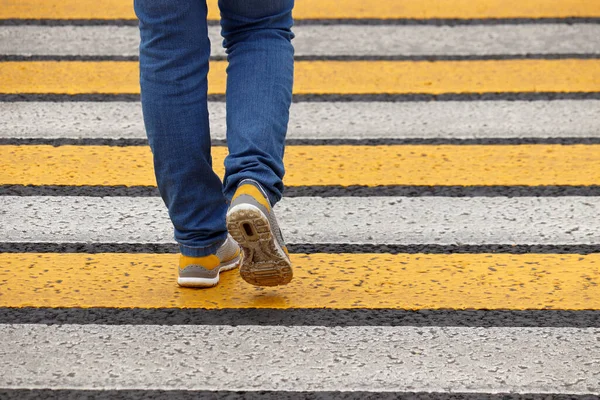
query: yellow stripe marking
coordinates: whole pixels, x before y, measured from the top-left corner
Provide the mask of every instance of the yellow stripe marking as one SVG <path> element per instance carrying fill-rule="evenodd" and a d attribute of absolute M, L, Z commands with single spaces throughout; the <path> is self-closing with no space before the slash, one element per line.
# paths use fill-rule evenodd
<path fill-rule="evenodd" d="M 572 185 L 600 185 L 600 145 L 439 145 L 341 146 L 287 146 L 285 158 L 286 172 L 285 183 L 291 186 L 314 185 Z M 0 170 L 0 184 L 43 185 L 155 185 L 150 149 L 142 146 L 124 147 L 94 146 L 18 146 L 6 145 L 0 147 L 2 166 Z M 212 151 L 216 174 L 224 175 L 223 162 L 227 152 L 226 147 L 215 147 Z"/>
<path fill-rule="evenodd" d="M 600 91 L 600 60 L 512 60 L 415 62 L 409 61 L 296 61 L 294 90 L 295 94 L 394 94 L 421 93 L 432 94 L 455 93 L 524 92 L 587 92 Z M 70 62 L 42 61 L 38 62 L 0 62 L 0 93 L 48 93 L 71 94 L 98 93 L 108 94 L 139 93 L 139 81 L 138 66 L 137 62 Z M 212 62 L 209 77 L 209 94 L 225 94 L 226 76 L 226 62 Z"/>
<path fill-rule="evenodd" d="M 366 0 L 345 0 L 342 7 L 337 0 L 298 0 L 295 5 L 294 18 L 299 19 L 373 18 L 379 19 L 412 18 L 422 19 L 435 18 L 537 18 L 550 17 L 557 18 L 574 16 L 579 17 L 589 17 L 600 16 L 600 3 L 592 0 L 563 0 L 559 1 L 543 0 L 416 0 L 388 1 Z M 100 2 L 92 0 L 3 0 L 0 4 L 0 18 L 21 18 L 80 19 L 135 19 L 132 2 L 123 0 L 104 0 Z M 208 18 L 214 20 L 220 18 L 216 0 L 208 0 L 209 11 Z"/>
<path fill-rule="evenodd" d="M 176 286 L 177 254 L 0 254 L 0 307 L 77 307 L 206 308 L 211 309 L 234 308 L 324 308 L 461 309 L 600 309 L 600 254 L 580 255 L 530 254 L 526 255 L 484 254 L 425 255 L 421 254 L 314 254 L 310 255 L 292 254 L 295 278 L 290 285 L 271 289 L 261 289 L 244 283 L 237 272 L 223 273 L 218 287 L 210 290 L 181 290 Z"/>

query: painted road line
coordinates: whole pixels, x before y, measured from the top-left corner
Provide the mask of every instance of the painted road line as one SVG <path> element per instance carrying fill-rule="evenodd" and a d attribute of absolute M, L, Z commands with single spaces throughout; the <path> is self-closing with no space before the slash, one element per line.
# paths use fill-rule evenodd
<path fill-rule="evenodd" d="M 462 56 L 549 54 L 600 54 L 600 42 L 595 38 L 600 37 L 600 26 L 591 24 L 538 24 L 534 25 L 458 26 L 377 26 L 337 25 L 333 28 L 326 25 L 301 25 L 294 28 L 296 36 L 294 41 L 295 55 L 300 57 L 315 56 Z M 139 31 L 137 27 L 101 26 L 4 26 L 0 32 L 0 55 L 45 56 L 118 56 L 132 57 L 138 55 Z M 225 57 L 219 26 L 209 26 L 209 35 L 212 45 L 212 56 Z"/>
<path fill-rule="evenodd" d="M 295 63 L 294 94 L 408 94 L 412 93 L 433 94 L 453 93 L 536 92 L 600 92 L 600 60 L 568 60 L 506 60 L 484 61 L 442 61 L 436 62 L 418 61 L 300 61 Z M 139 74 L 137 62 L 77 62 L 38 61 L 34 62 L 0 62 L 0 79 L 3 83 L 1 94 L 29 93 L 62 94 L 139 94 Z M 212 62 L 209 74 L 209 94 L 224 94 L 225 90 L 227 61 Z"/>
<path fill-rule="evenodd" d="M 579 255 L 527 254 L 520 255 L 500 254 L 291 254 L 295 278 L 290 284 L 275 290 L 254 287 L 244 282 L 237 271 L 222 274 L 219 285 L 209 291 L 183 290 L 176 285 L 177 254 L 25 254 L 1 253 L 0 258 L 0 287 L 5 295 L 0 297 L 0 307 L 72 307 L 79 308 L 98 307 L 121 308 L 201 308 L 205 309 L 254 308 L 285 309 L 296 308 L 369 309 L 396 309 L 419 310 L 429 309 L 600 310 L 600 288 L 596 283 L 600 275 L 600 254 Z"/>
<path fill-rule="evenodd" d="M 275 207 L 287 242 L 301 244 L 347 244 L 350 249 L 352 244 L 395 245 L 538 245 L 600 245 L 600 233 L 597 228 L 597 217 L 600 213 L 600 197 L 523 197 L 517 198 L 495 197 L 461 198 L 435 197 L 410 198 L 394 197 L 341 197 L 335 198 L 300 197 L 284 199 Z M 173 242 L 172 226 L 161 198 L 99 197 L 22 197 L 2 196 L 0 202 L 3 221 L 0 231 L 3 242 L 92 243 L 164 244 Z"/>
<path fill-rule="evenodd" d="M 293 140 L 304 139 L 459 139 L 580 138 L 596 136 L 600 129 L 600 120 L 597 116 L 600 109 L 600 100 L 556 100 L 535 102 L 521 101 L 450 102 L 353 102 L 293 103 L 291 107 L 288 138 Z M 109 139 L 145 139 L 141 105 L 136 102 L 73 102 L 63 103 L 41 102 L 0 102 L 0 138 L 58 139 L 62 138 Z M 212 139 L 224 141 L 226 132 L 224 102 L 209 102 Z"/>
<path fill-rule="evenodd" d="M 468 0 L 454 0 L 441 2 L 434 0 L 402 2 L 382 2 L 374 0 L 347 0 L 341 8 L 335 0 L 305 0 L 295 3 L 294 14 L 295 19 L 401 19 L 422 19 L 441 18 L 445 19 L 490 18 L 554 18 L 577 17 L 600 17 L 600 7 L 597 3 L 584 0 L 565 0 L 558 2 L 550 2 L 546 0 L 481 0 L 474 4 Z M 68 0 L 32 1 L 10 0 L 5 3 L 0 11 L 0 19 L 134 19 L 135 17 L 131 3 L 123 0 L 107 0 L 99 4 L 91 0 Z M 213 20 L 220 18 L 216 0 L 208 0 L 208 18 Z"/>
<path fill-rule="evenodd" d="M 593 394 L 600 390 L 597 378 L 600 368 L 599 329 L 553 328 L 355 327 L 189 326 L 19 325 L 0 325 L 0 332 L 5 339 L 0 344 L 0 351 L 6 355 L 0 378 L 2 388 L 114 389 L 279 390 L 332 390 L 454 392 L 568 393 Z"/>
<path fill-rule="evenodd" d="M 364 185 L 368 186 L 389 185 L 568 185 L 600 185 L 600 145 L 468 145 L 404 145 L 382 146 L 340 146 L 289 146 L 286 151 L 285 162 L 287 171 L 285 182 L 289 186 L 334 185 Z M 4 164 L 0 180 L 0 185 L 109 185 L 142 186 L 155 185 L 150 149 L 146 146 L 121 147 L 103 146 L 6 146 L 0 146 L 0 157 Z M 224 176 L 223 161 L 227 151 L 226 147 L 214 147 L 212 151 L 216 174 Z"/>

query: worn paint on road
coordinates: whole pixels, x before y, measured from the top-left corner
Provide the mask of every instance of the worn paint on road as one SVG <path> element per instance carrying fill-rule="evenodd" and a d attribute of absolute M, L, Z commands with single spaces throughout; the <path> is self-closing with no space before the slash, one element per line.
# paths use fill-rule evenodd
<path fill-rule="evenodd" d="M 555 252 L 564 247 L 563 252 L 578 252 L 575 246 L 598 246 L 600 239 L 597 217 L 600 213 L 600 197 L 378 197 L 285 197 L 274 207 L 286 242 L 317 250 L 303 250 L 309 252 L 374 252 L 374 249 L 363 250 L 363 244 L 382 245 L 385 252 L 392 252 L 394 245 L 410 246 L 416 253 L 428 252 L 437 245 L 448 246 L 446 252 L 458 252 L 456 245 L 487 246 L 487 250 L 477 252 L 501 252 L 502 248 L 511 251 L 511 245 L 527 246 L 534 245 L 551 246 Z M 155 244 L 170 244 L 176 249 L 172 225 L 161 197 L 91 197 L 69 196 L 30 197 L 0 196 L 0 209 L 3 213 L 0 228 L 0 237 L 3 243 L 14 252 L 43 252 L 34 243 L 55 243 L 58 253 L 59 244 L 87 243 L 87 251 L 114 252 L 153 252 L 158 250 L 141 250 Z M 543 251 L 538 246 L 533 252 Z M 338 249 L 327 251 L 322 248 Z M 70 248 L 82 248 L 75 245 Z"/>
<path fill-rule="evenodd" d="M 260 326 L 136 326 L 13 324 L 0 326 L 0 350 L 5 368 L 0 378 L 1 388 L 80 388 L 209 389 L 217 392 L 200 394 L 191 392 L 187 396 L 139 391 L 134 395 L 125 395 L 121 392 L 85 393 L 26 393 L 25 398 L 164 398 L 185 400 L 202 398 L 263 400 L 266 392 L 271 400 L 310 399 L 403 399 L 407 398 L 448 400 L 555 399 L 558 392 L 572 394 L 558 399 L 583 399 L 572 393 L 596 394 L 599 390 L 600 357 L 597 340 L 600 329 L 546 328 L 382 327 Z M 390 390 L 414 392 L 401 395 L 384 396 Z M 462 392 L 479 392 L 477 396 L 465 396 Z M 414 391 L 437 392 L 418 396 Z M 238 390 L 256 390 L 245 394 L 232 392 Z M 372 391 L 352 396 L 354 390 Z M 347 392 L 325 393 L 321 390 L 339 390 Z M 490 397 L 490 393 L 500 392 L 504 396 Z M 316 390 L 312 393 L 296 392 L 303 390 Z M 553 393 L 536 396 L 530 393 Z"/>
<path fill-rule="evenodd" d="M 553 18 L 576 17 L 600 17 L 600 4 L 594 1 L 574 0 L 549 1 L 545 0 L 479 0 L 475 3 L 471 0 L 451 0 L 447 1 L 427 0 L 394 1 L 360 0 L 346 0 L 342 8 L 336 0 L 302 0 L 295 3 L 294 19 L 354 19 L 363 18 L 390 19 L 407 18 L 412 19 L 449 18 Z M 46 1 L 26 0 L 9 0 L 3 2 L 0 12 L 0 19 L 15 18 L 40 19 L 131 19 L 136 18 L 131 1 L 117 0 L 105 0 L 100 3 L 93 0 L 50 0 Z M 208 18 L 214 20 L 219 18 L 219 12 L 216 0 L 208 0 Z"/>
<path fill-rule="evenodd" d="M 355 57 L 366 56 L 469 56 L 500 55 L 505 56 L 535 54 L 539 55 L 592 54 L 600 52 L 600 25 L 590 24 L 571 24 L 550 23 L 525 25 L 468 25 L 446 26 L 412 25 L 337 25 L 334 29 L 329 25 L 300 25 L 292 28 L 296 36 L 293 42 L 296 56 L 310 57 L 349 56 Z M 0 31 L 0 54 L 30 56 L 42 55 L 55 56 L 137 56 L 139 52 L 140 33 L 137 26 L 55 26 L 19 25 L 2 27 Z M 223 39 L 220 33 L 220 26 L 210 26 L 208 30 L 213 56 L 225 57 L 225 49 L 220 45 Z"/>
<path fill-rule="evenodd" d="M 402 145 L 380 146 L 340 146 L 291 146 L 286 149 L 285 161 L 287 173 L 285 183 L 291 186 L 314 185 L 505 185 L 600 185 L 600 145 Z M 43 185 L 155 185 L 150 149 L 145 146 L 115 147 L 107 146 L 20 146 L 0 145 L 0 158 L 5 164 L 0 175 L 0 184 Z M 212 151 L 216 174 L 224 176 L 223 161 L 227 152 L 226 147 L 214 147 Z"/>
<path fill-rule="evenodd" d="M 237 271 L 222 274 L 220 285 L 210 290 L 180 289 L 175 282 L 177 254 L 0 254 L 0 307 L 74 307 L 205 308 L 210 309 L 233 308 L 323 308 L 462 309 L 558 309 L 580 310 L 600 308 L 600 254 L 580 255 L 527 254 L 523 255 L 499 254 L 331 254 L 292 255 L 295 277 L 291 284 L 277 289 L 253 287 L 242 281 Z"/>
<path fill-rule="evenodd" d="M 432 94 L 454 93 L 539 92 L 600 92 L 600 60 L 566 59 L 562 60 L 508 60 L 462 61 L 299 61 L 295 63 L 294 94 L 409 94 L 413 93 Z M 109 61 L 93 62 L 69 61 L 33 61 L 17 62 L 0 62 L 0 93 L 7 94 L 27 93 L 72 94 L 98 93 L 103 94 L 135 94 L 140 93 L 138 63 Z M 227 61 L 216 61 L 211 63 L 208 94 L 225 94 Z"/>
<path fill-rule="evenodd" d="M 600 100 L 554 100 L 550 101 L 494 101 L 394 102 L 309 102 L 291 103 L 289 130 L 286 137 L 294 140 L 405 139 L 428 140 L 478 139 L 486 140 L 509 139 L 585 138 L 593 136 L 594 132 L 600 132 L 600 120 L 597 116 L 600 105 Z M 0 139 L 25 138 L 29 139 L 46 138 L 50 139 L 73 138 L 98 139 L 145 139 L 141 104 L 136 102 L 8 102 L 2 105 L 3 114 L 0 120 Z M 225 102 L 209 102 L 210 132 L 213 139 L 222 140 L 226 138 Z"/>

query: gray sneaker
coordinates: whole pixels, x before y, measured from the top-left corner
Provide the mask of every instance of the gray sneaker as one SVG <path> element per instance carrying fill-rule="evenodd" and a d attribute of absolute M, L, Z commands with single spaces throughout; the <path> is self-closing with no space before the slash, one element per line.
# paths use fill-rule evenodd
<path fill-rule="evenodd" d="M 212 287 L 218 284 L 220 272 L 234 269 L 239 266 L 241 255 L 241 251 L 239 246 L 229 234 L 226 240 L 217 251 L 216 254 L 202 257 L 191 257 L 180 255 L 178 284 L 183 287 Z"/>
<path fill-rule="evenodd" d="M 226 218 L 227 228 L 232 237 L 239 243 L 243 250 L 243 255 L 240 270 L 241 277 L 248 283 L 259 286 L 271 286 L 284 285 L 290 282 L 293 276 L 289 254 L 266 193 L 256 181 L 250 180 L 242 180 L 239 185 L 232 199 Z"/>

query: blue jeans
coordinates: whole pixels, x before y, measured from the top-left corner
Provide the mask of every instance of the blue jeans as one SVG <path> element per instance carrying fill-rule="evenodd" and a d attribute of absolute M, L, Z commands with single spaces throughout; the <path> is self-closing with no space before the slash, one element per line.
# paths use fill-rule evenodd
<path fill-rule="evenodd" d="M 221 32 L 229 63 L 227 69 L 226 112 L 228 155 L 225 161 L 225 175 L 223 184 L 212 168 L 211 145 L 207 105 L 207 75 L 209 67 L 210 45 L 207 30 L 207 6 L 205 0 L 135 0 L 134 7 L 140 22 L 140 73 L 141 97 L 145 127 L 154 159 L 154 168 L 160 193 L 167 207 L 182 254 L 190 256 L 203 256 L 215 253 L 226 238 L 225 216 L 229 202 L 239 182 L 244 179 L 253 179 L 264 187 L 273 205 L 281 199 L 283 188 L 282 179 L 284 175 L 283 157 L 292 93 L 293 77 L 292 16 L 293 0 L 219 0 L 221 15 Z"/>

